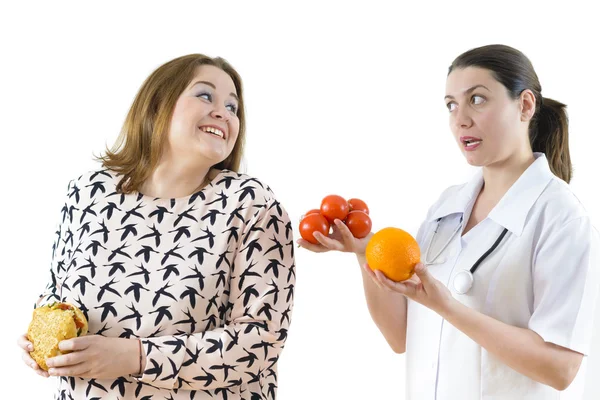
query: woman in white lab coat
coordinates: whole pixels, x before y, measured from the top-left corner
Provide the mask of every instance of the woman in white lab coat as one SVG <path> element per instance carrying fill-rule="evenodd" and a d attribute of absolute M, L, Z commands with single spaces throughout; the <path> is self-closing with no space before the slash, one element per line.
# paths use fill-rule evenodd
<path fill-rule="evenodd" d="M 586 360 L 591 344 L 594 310 L 599 289 L 600 239 L 585 210 L 568 186 L 572 173 L 568 144 L 568 123 L 564 104 L 542 96 L 542 89 L 531 63 L 524 54 L 508 46 L 492 45 L 470 50 L 456 58 L 449 69 L 445 99 L 449 112 L 450 128 L 467 162 L 481 169 L 468 183 L 448 188 L 431 207 L 416 236 L 422 253 L 413 278 L 401 283 L 390 281 L 379 271 L 372 272 L 366 264 L 364 253 L 369 237 L 356 240 L 342 222 L 337 220 L 332 235 L 315 234 L 319 246 L 299 239 L 300 246 L 316 252 L 334 250 L 355 253 L 361 266 L 368 309 L 374 321 L 394 351 L 406 354 L 406 391 L 408 399 L 551 399 L 582 398 Z"/>

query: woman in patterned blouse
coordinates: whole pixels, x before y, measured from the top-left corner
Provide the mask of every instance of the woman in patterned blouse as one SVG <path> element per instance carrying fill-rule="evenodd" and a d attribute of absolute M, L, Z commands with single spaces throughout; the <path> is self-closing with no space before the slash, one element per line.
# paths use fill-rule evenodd
<path fill-rule="evenodd" d="M 194 54 L 175 59 L 159 67 L 143 84 L 129 112 L 117 144 L 100 159 L 103 169 L 83 174 L 69 183 L 54 246 L 48 284 L 37 305 L 58 301 L 69 302 L 81 308 L 89 321 L 90 334 L 61 342 L 59 348 L 73 352 L 46 360 L 50 368 L 47 374 L 28 356 L 33 347 L 24 334 L 19 341 L 25 362 L 41 376 L 59 376 L 55 399 L 275 399 L 277 386 L 277 364 L 290 325 L 295 277 L 292 229 L 288 215 L 265 182 L 238 172 L 244 146 L 245 124 L 241 78 L 225 60 Z"/>

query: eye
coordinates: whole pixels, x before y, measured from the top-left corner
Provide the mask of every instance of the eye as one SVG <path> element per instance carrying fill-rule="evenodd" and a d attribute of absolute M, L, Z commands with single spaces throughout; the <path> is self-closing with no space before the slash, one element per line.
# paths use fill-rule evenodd
<path fill-rule="evenodd" d="M 234 104 L 230 104 L 226 105 L 226 107 L 231 113 L 236 114 L 238 109 L 238 107 Z"/>
<path fill-rule="evenodd" d="M 480 105 L 484 103 L 485 102 L 485 98 L 481 96 L 477 95 L 473 95 L 471 99 L 473 104 L 478 105 Z"/>
<path fill-rule="evenodd" d="M 454 102 L 450 102 L 446 104 L 447 109 L 448 107 L 449 112 L 452 112 L 456 107 L 456 103 Z"/>
<path fill-rule="evenodd" d="M 195 97 L 206 99 L 204 100 L 212 101 L 212 95 L 210 93 L 206 92 L 203 92 L 199 94 Z"/>

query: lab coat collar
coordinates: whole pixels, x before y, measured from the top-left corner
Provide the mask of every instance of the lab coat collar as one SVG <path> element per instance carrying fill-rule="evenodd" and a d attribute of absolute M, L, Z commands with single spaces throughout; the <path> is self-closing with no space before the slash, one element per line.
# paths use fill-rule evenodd
<path fill-rule="evenodd" d="M 543 153 L 533 153 L 536 159 L 510 188 L 490 213 L 488 217 L 514 234 L 518 236 L 522 234 L 528 214 L 535 203 L 554 176 L 550 169 L 547 159 Z"/>
<path fill-rule="evenodd" d="M 523 230 L 529 211 L 553 177 L 544 153 L 534 153 L 535 160 L 511 187 L 490 213 L 488 217 L 514 234 L 520 236 Z M 462 186 L 452 197 L 442 200 L 437 208 L 433 210 L 428 220 L 434 221 L 452 214 L 465 214 L 469 205 L 473 202 L 483 186 L 483 172 L 480 168 L 468 183 Z"/>
<path fill-rule="evenodd" d="M 476 197 L 480 191 L 483 184 L 483 176 L 482 169 L 478 169 L 472 178 L 457 191 L 451 192 L 446 195 L 451 197 L 442 198 L 438 205 L 437 209 L 433 210 L 428 219 L 428 221 L 433 221 L 438 220 L 452 214 L 464 214 L 469 205 Z"/>

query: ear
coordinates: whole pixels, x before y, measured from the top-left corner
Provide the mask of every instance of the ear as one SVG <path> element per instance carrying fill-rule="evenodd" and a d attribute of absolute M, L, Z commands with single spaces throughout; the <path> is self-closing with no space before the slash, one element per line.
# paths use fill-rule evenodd
<path fill-rule="evenodd" d="M 520 104 L 521 117 L 521 121 L 530 121 L 535 113 L 536 105 L 536 101 L 535 97 L 533 93 L 530 89 L 526 89 L 521 93 L 519 102 Z"/>

